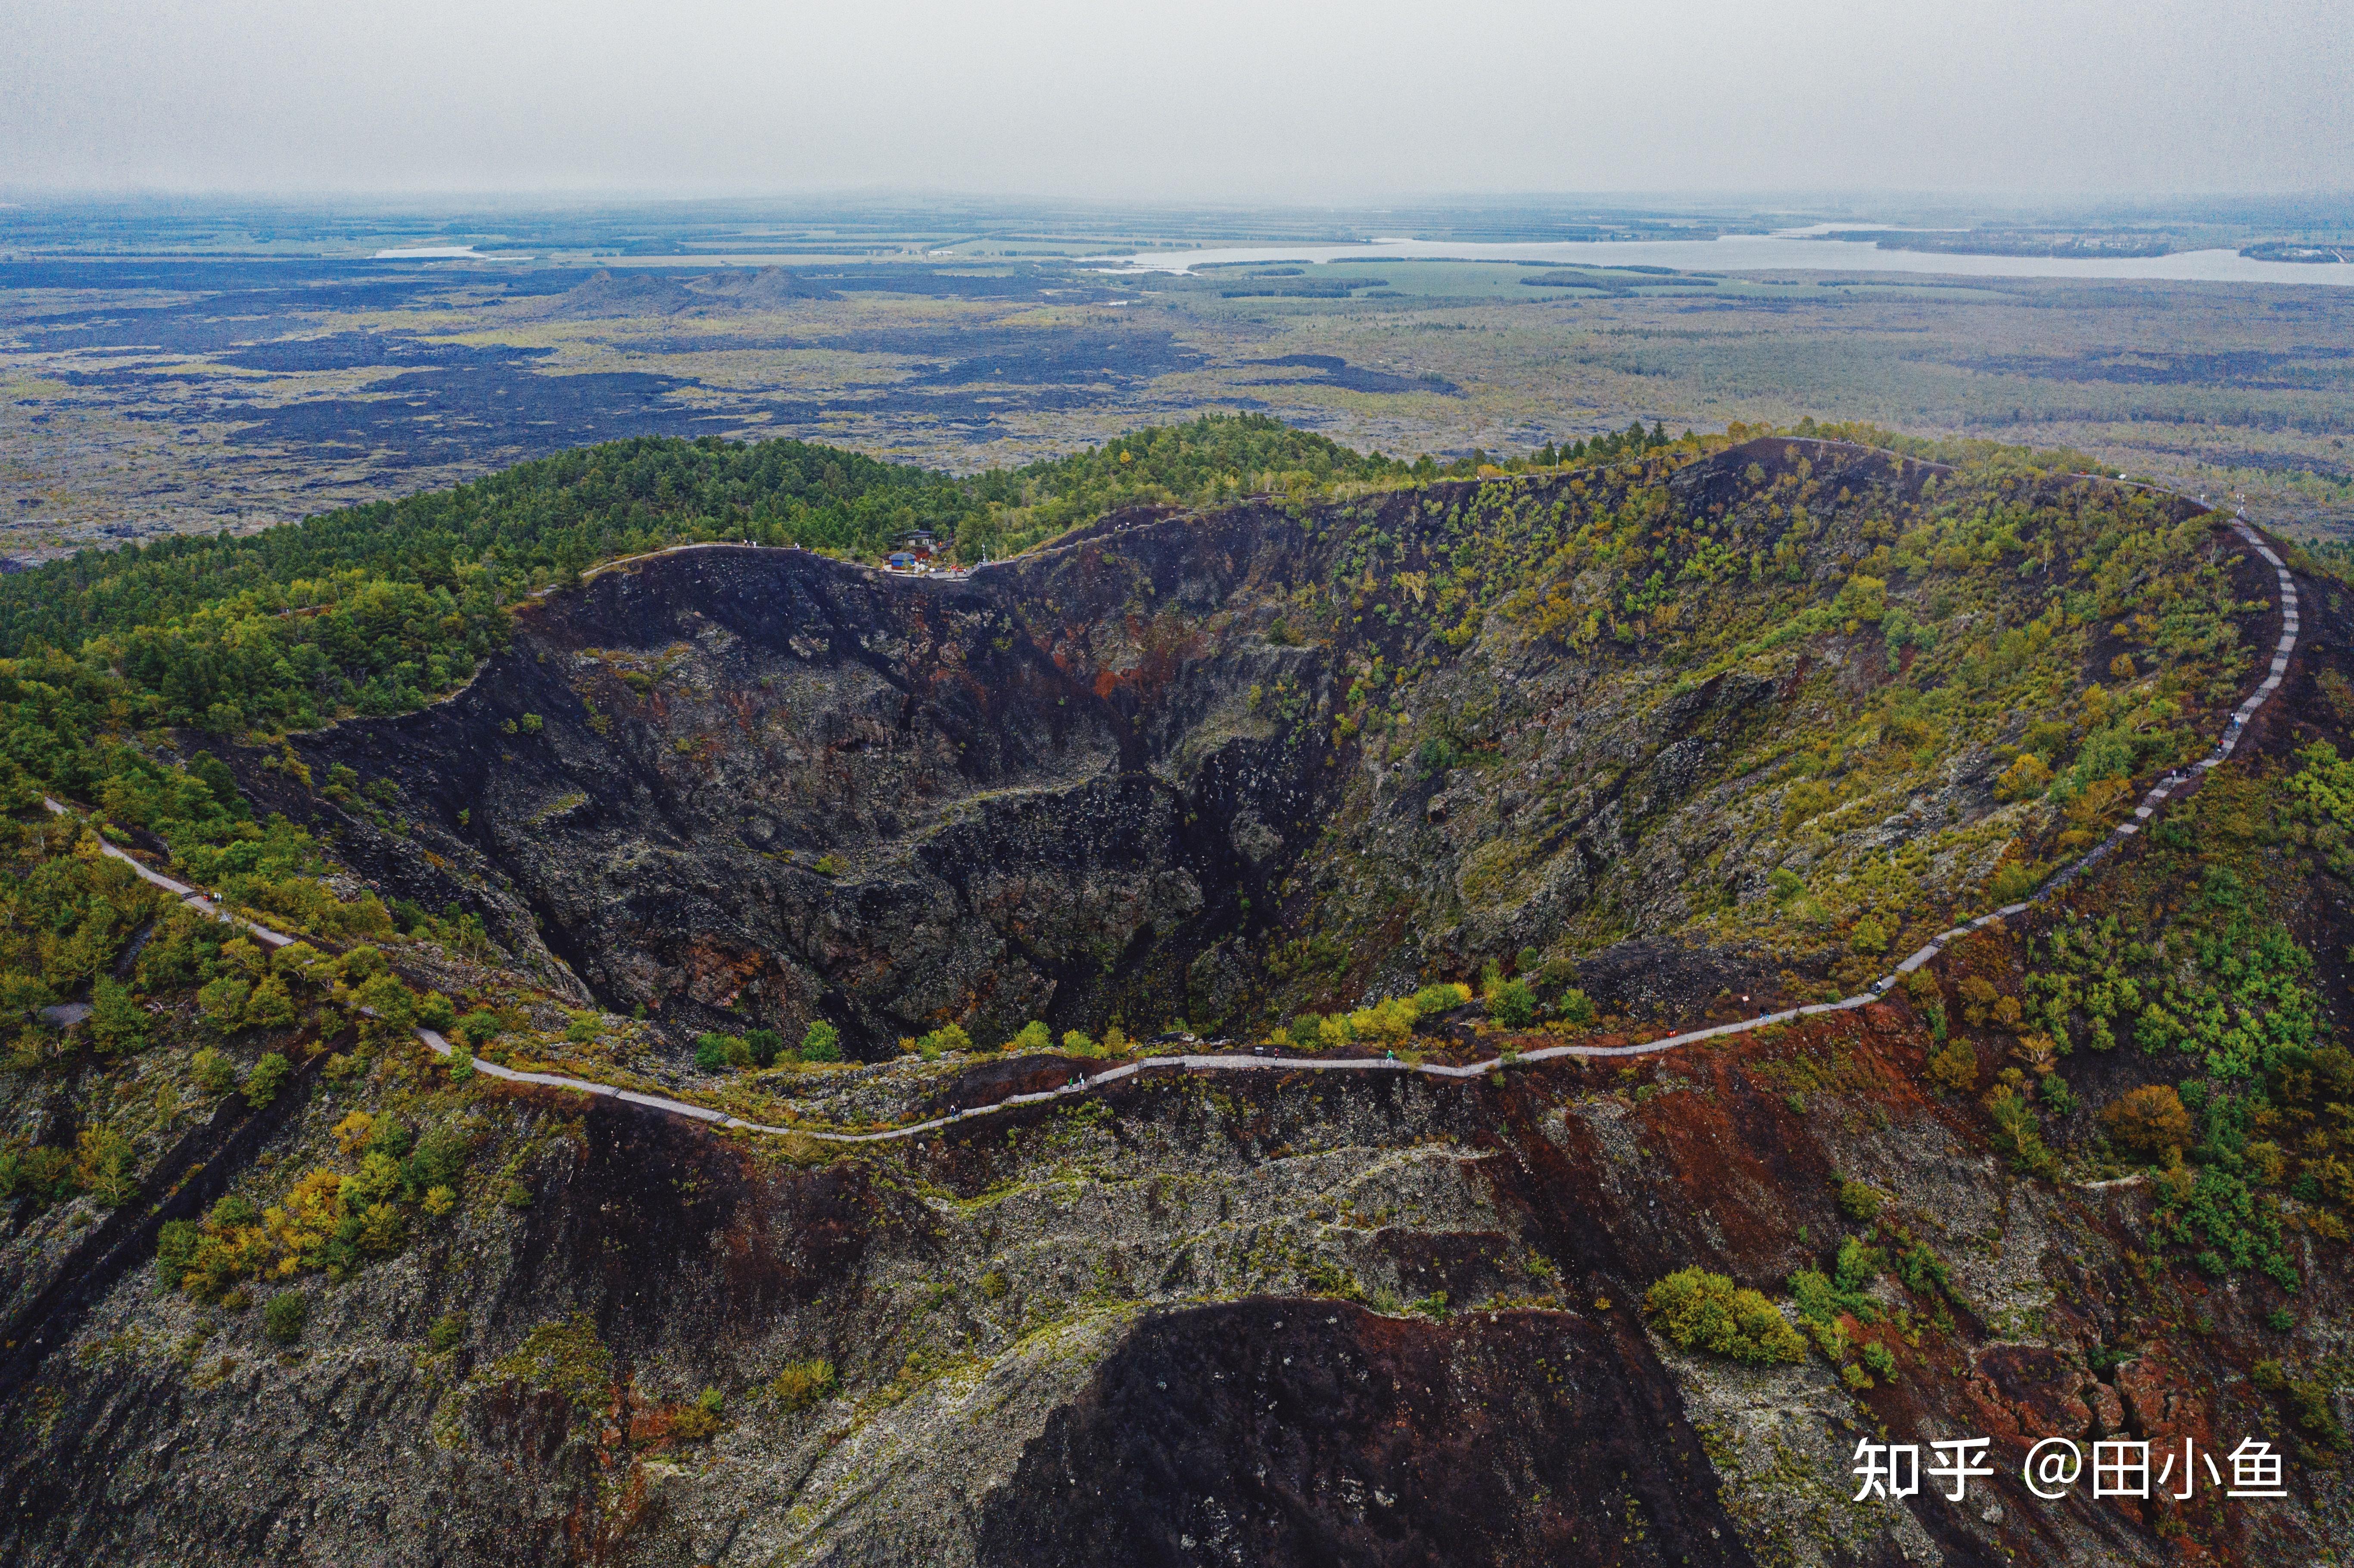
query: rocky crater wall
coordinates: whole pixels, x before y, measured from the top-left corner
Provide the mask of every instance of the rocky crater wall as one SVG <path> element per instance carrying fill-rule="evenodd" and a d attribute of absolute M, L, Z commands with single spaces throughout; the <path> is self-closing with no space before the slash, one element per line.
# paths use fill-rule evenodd
<path fill-rule="evenodd" d="M 1298 851 L 1331 790 L 1320 750 L 1298 747 L 1245 706 L 1254 684 L 1327 684 L 1329 654 L 1252 637 L 1229 607 L 1255 572 L 1280 571 L 1291 558 L 1235 526 L 1165 529 L 1152 542 L 1153 574 L 1092 546 L 965 585 L 908 584 L 804 553 L 703 548 L 609 575 L 525 614 L 514 646 L 456 698 L 400 720 L 340 726 L 302 747 L 316 783 L 348 767 L 376 793 L 295 808 L 344 818 L 341 850 L 355 867 L 423 903 L 487 906 L 507 939 L 544 947 L 607 1004 L 690 1022 L 793 1023 L 822 1016 L 877 1044 L 953 1018 L 1002 1035 L 1033 1015 L 1089 1027 L 1128 1004 L 1181 1010 L 1186 969 Z"/>
<path fill-rule="evenodd" d="M 473 908 L 552 987 L 691 1028 L 837 1024 L 862 1054 L 954 1020 L 986 1044 L 1036 1017 L 1061 1030 L 1149 1032 L 1177 1017 L 1212 1031 L 1402 991 L 1526 951 L 1568 948 L 1606 1005 L 1687 1011 L 1720 992 L 1755 991 L 1805 954 L 1666 951 L 1656 940 L 1719 907 L 1766 898 L 1776 863 L 1808 873 L 1823 858 L 1752 761 L 1797 726 L 1837 726 L 1874 704 L 1897 656 L 1871 622 L 1700 680 L 1670 609 L 1600 641 L 1549 625 L 1553 598 L 1635 614 L 1585 569 L 1547 583 L 1546 552 L 1579 516 L 1690 542 L 1744 505 L 1775 549 L 1778 588 L 1724 587 L 1719 598 L 1831 591 L 1924 501 L 1931 467 L 1829 443 L 1763 440 L 1686 467 L 1649 486 L 1634 471 L 1427 487 L 1310 506 L 1257 502 L 1206 514 L 1122 514 L 961 584 L 911 581 L 801 552 L 702 546 L 634 563 L 527 607 L 513 643 L 466 690 L 424 712 L 300 738 L 308 789 L 247 761 L 246 779 L 270 805 L 325 824 L 344 859 L 394 895 Z M 1902 797 L 1838 827 L 1883 847 L 1994 814 L 1997 752 L 1957 736 Z M 1939 853 L 1930 874 L 1957 890 L 1985 876 L 2002 836 Z M 1600 950 L 1650 940 L 1639 960 Z"/>

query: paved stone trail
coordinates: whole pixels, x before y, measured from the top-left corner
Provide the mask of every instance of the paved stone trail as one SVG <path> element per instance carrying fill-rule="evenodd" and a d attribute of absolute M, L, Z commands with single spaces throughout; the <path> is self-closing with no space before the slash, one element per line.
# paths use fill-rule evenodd
<path fill-rule="evenodd" d="M 2168 799 L 2232 757 L 2249 722 L 2282 684 L 2301 629 L 2297 589 L 2284 562 L 2241 517 L 2231 525 L 2275 572 L 2284 626 L 2266 676 L 2235 711 L 2211 753 L 2189 770 L 2170 772 L 2143 797 L 2132 816 L 2085 853 L 2055 873 L 2031 895 L 1941 933 L 1859 994 L 1623 1046 L 1557 1045 L 1520 1053 L 1515 1059 L 1524 1064 L 1570 1057 L 1634 1057 L 1870 1004 L 1961 938 L 2000 918 L 2017 916 L 2053 895 L 2140 831 Z M 843 1143 L 877 1142 L 916 1139 L 1012 1107 L 1084 1095 L 1146 1071 L 1214 1072 L 1238 1070 L 1415 1073 L 1447 1079 L 1474 1079 L 1502 1067 L 1501 1056 L 1465 1065 L 1407 1063 L 1387 1058 L 1322 1058 L 1231 1054 L 1190 1054 L 1141 1058 L 1049 1090 L 1014 1096 L 912 1125 L 858 1134 L 757 1123 L 702 1106 L 566 1075 L 517 1070 L 477 1059 L 474 1069 L 498 1080 L 572 1090 L 694 1118 L 720 1128 Z M 242 928 L 270 948 L 284 947 L 297 938 L 228 913 L 197 889 L 163 875 L 101 839 L 101 849 L 191 907 Z M 439 1055 L 451 1056 L 454 1049 L 439 1032 L 419 1028 L 418 1038 Z M 45 797 L 47 808 L 61 814 L 67 807 Z"/>

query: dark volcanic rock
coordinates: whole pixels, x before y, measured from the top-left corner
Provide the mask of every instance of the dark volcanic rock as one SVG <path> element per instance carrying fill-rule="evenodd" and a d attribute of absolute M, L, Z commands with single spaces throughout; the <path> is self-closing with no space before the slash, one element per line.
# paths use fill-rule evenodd
<path fill-rule="evenodd" d="M 1014 1095 L 1037 1093 L 1067 1085 L 1075 1076 L 1101 1072 L 1108 1064 L 1098 1059 L 1083 1059 L 1048 1052 L 982 1060 L 961 1071 L 933 1095 L 928 1105 L 928 1115 L 975 1106 L 993 1104 Z"/>
<path fill-rule="evenodd" d="M 1183 1312 L 1144 1325 L 1027 1448 L 1013 1482 L 991 1498 L 979 1528 L 981 1562 L 1054 1568 L 1152 1562 L 1418 1563 L 1465 1562 L 1575 1564 L 1747 1564 L 1753 1560 L 1717 1499 L 1713 1475 L 1673 1387 L 1640 1340 L 1572 1313 L 1482 1313 L 1440 1326 L 1374 1315 L 1345 1303 L 1261 1299 Z"/>
<path fill-rule="evenodd" d="M 1092 1026 L 1130 996 L 1138 1012 L 1182 1011 L 1185 966 L 1236 926 L 1239 900 L 1277 875 L 1328 785 L 1318 753 L 1244 711 L 1256 683 L 1322 683 L 1323 654 L 1243 640 L 1214 646 L 1194 624 L 1235 589 L 1256 560 L 1214 529 L 1171 529 L 1170 590 L 1092 544 L 960 586 L 901 582 L 804 553 L 702 548 L 610 575 L 533 611 L 516 647 L 457 698 L 397 722 L 344 726 L 309 743 L 318 774 L 342 764 L 404 785 L 422 843 L 449 863 L 481 868 L 509 891 L 512 935 L 537 921 L 550 948 L 607 1002 L 702 1021 L 800 1022 L 827 1016 L 872 1046 L 958 1018 L 986 1042 L 1038 1015 L 1057 1026 Z M 435 906 L 476 893 L 395 840 L 374 846 L 358 832 L 346 842 L 357 862 Z M 1229 825 L 1245 815 L 1262 826 L 1238 843 Z"/>

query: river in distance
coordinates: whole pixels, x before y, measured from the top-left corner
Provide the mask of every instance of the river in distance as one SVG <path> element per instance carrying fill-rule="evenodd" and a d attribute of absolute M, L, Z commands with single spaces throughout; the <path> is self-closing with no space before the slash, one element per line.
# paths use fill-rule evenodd
<path fill-rule="evenodd" d="M 1427 260 L 1563 262 L 1597 267 L 1663 267 L 1695 272 L 1811 270 L 1941 274 L 1950 276 L 2024 277 L 2354 286 L 2354 264 L 2280 262 L 2253 260 L 2224 249 L 2185 251 L 2158 257 L 2080 259 L 1937 253 L 1883 249 L 1874 244 L 1824 237 L 1819 230 L 1795 230 L 1768 235 L 1734 235 L 1712 240 L 1490 243 L 1397 238 L 1343 245 L 1278 245 L 1150 252 L 1089 259 L 1138 270 L 1184 272 L 1196 267 L 1270 262 Z"/>

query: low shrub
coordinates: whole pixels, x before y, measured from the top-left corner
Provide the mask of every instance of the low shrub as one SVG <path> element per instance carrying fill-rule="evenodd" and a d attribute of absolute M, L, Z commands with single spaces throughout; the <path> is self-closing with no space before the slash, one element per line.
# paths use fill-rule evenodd
<path fill-rule="evenodd" d="M 610 1405 L 613 1375 L 612 1358 L 587 1312 L 576 1312 L 567 1319 L 541 1323 L 530 1330 L 516 1351 L 497 1363 L 495 1371 L 503 1376 L 561 1394 L 584 1414 L 599 1413 Z"/>
<path fill-rule="evenodd" d="M 1490 1017 L 1505 1028 L 1525 1028 L 1535 1017 L 1536 1002 L 1534 995 L 1525 980 L 1515 978 L 1499 982 L 1487 997 L 1487 1008 Z"/>
<path fill-rule="evenodd" d="M 1800 1314 L 1805 1320 L 1827 1328 L 1833 1327 L 1843 1313 L 1867 1324 L 1878 1321 L 1882 1312 L 1868 1292 L 1888 1264 L 1884 1253 L 1850 1235 L 1843 1241 L 1829 1274 L 1812 1268 L 1798 1269 L 1790 1277 L 1790 1286 Z"/>
<path fill-rule="evenodd" d="M 1925 1296 L 1938 1296 L 1951 1293 L 1950 1267 L 1927 1245 L 1914 1242 L 1900 1252 L 1894 1261 L 1894 1272 L 1911 1290 Z"/>
<path fill-rule="evenodd" d="M 345 984 L 355 985 L 388 971 L 388 962 L 379 949 L 363 943 L 349 949 L 337 961 L 336 967 L 340 977 Z"/>
<path fill-rule="evenodd" d="M 300 1340 L 307 1322 L 308 1308 L 306 1296 L 296 1290 L 288 1290 L 271 1297 L 264 1308 L 263 1330 L 269 1340 L 281 1345 L 292 1345 Z"/>
<path fill-rule="evenodd" d="M 917 1040 L 917 1050 L 928 1059 L 949 1053 L 971 1050 L 971 1039 L 960 1025 L 950 1022 L 930 1031 Z"/>
<path fill-rule="evenodd" d="M 2052 778 L 2052 769 L 2033 752 L 2022 752 L 1996 780 L 1995 791 L 1998 800 L 2007 801 L 2032 799 L 2043 795 L 2050 788 Z"/>
<path fill-rule="evenodd" d="M 64 1150 L 37 1145 L 30 1147 L 0 1147 L 0 1199 L 13 1199 L 21 1195 L 32 1199 L 36 1212 L 49 1203 L 67 1201 L 80 1190 L 80 1177 L 75 1159 Z"/>
<path fill-rule="evenodd" d="M 197 1052 L 191 1062 L 192 1074 L 198 1087 L 207 1094 L 216 1096 L 226 1095 L 237 1087 L 237 1074 L 233 1063 L 221 1052 L 209 1046 Z"/>
<path fill-rule="evenodd" d="M 476 1052 L 482 1051 L 503 1033 L 504 1025 L 498 1014 L 487 1009 L 476 1008 L 456 1022 L 456 1032 L 464 1044 Z"/>
<path fill-rule="evenodd" d="M 2111 1141 L 2120 1148 L 2161 1164 L 2190 1144 L 2193 1137 L 2193 1123 L 2175 1086 L 2153 1084 L 2132 1091 L 2103 1110 L 2100 1119 Z"/>
<path fill-rule="evenodd" d="M 1413 996 L 1413 1005 L 1419 1015 L 1427 1017 L 1446 1012 L 1470 1001 L 1472 998 L 1469 988 L 1458 983 L 1436 983 L 1423 988 Z M 1298 1037 L 1298 1027 L 1296 1022 L 1294 1032 Z"/>
<path fill-rule="evenodd" d="M 1805 1359 L 1806 1342 L 1762 1293 L 1737 1286 L 1729 1277 L 1692 1266 L 1675 1272 L 1655 1284 L 1646 1295 L 1645 1308 L 1675 1344 L 1750 1362 L 1795 1361 Z"/>
<path fill-rule="evenodd" d="M 249 1107 L 259 1109 L 271 1104 L 292 1068 L 285 1055 L 272 1052 L 261 1056 L 245 1080 L 244 1094 Z"/>
<path fill-rule="evenodd" d="M 2291 1378 L 2279 1361 L 2268 1359 L 2257 1361 L 2250 1380 L 2263 1392 L 2285 1402 L 2299 1432 L 2313 1444 L 2329 1449 L 2344 1449 L 2348 1445 L 2348 1436 L 2335 1414 L 2330 1383 L 2321 1380 L 2301 1380 Z"/>
<path fill-rule="evenodd" d="M 1840 1209 L 1849 1218 L 1860 1222 L 1869 1222 L 1876 1217 L 1887 1201 L 1887 1194 L 1863 1181 L 1846 1180 L 1840 1182 L 1838 1197 Z"/>
<path fill-rule="evenodd" d="M 101 1055 L 112 1055 L 134 1051 L 146 1043 L 147 1015 L 134 1001 L 130 989 L 101 976 L 93 981 L 91 1012 L 87 1025 Z"/>
<path fill-rule="evenodd" d="M 372 1015 L 372 1022 L 377 1031 L 397 1035 L 405 1034 L 414 1025 L 419 999 L 397 976 L 386 973 L 374 976 L 350 991 L 349 999 Z"/>
<path fill-rule="evenodd" d="M 175 1220 L 165 1222 L 161 1228 L 158 1238 L 156 1266 L 159 1286 L 166 1291 L 178 1291 L 194 1258 L 201 1237 L 200 1226 L 194 1221 Z"/>
<path fill-rule="evenodd" d="M 2014 1171 L 2047 1179 L 2056 1178 L 2062 1166 L 2058 1156 L 2045 1142 L 2033 1111 L 2013 1086 L 2003 1084 L 1989 1092 L 1983 1101 L 1994 1122 L 1994 1132 L 1989 1141 L 1997 1151 L 2007 1156 Z"/>
<path fill-rule="evenodd" d="M 706 1071 L 717 1071 L 731 1067 L 747 1067 L 752 1064 L 753 1056 L 749 1044 L 743 1038 L 709 1032 L 697 1035 L 694 1059 L 697 1067 Z"/>
<path fill-rule="evenodd" d="M 2008 862 L 1999 865 L 1988 885 L 1988 897 L 1999 905 L 2008 905 L 2023 899 L 2041 883 L 2048 868 L 2039 863 Z"/>
<path fill-rule="evenodd" d="M 678 1439 L 689 1442 L 705 1441 L 716 1436 L 726 1424 L 723 1416 L 724 1396 L 717 1389 L 705 1387 L 694 1402 L 679 1409 L 671 1419 L 671 1433 Z"/>
<path fill-rule="evenodd" d="M 1390 999 L 1350 1013 L 1348 1021 L 1352 1035 L 1357 1039 L 1377 1044 L 1396 1044 L 1411 1038 L 1419 1015 L 1416 1004 L 1404 999 Z"/>
<path fill-rule="evenodd" d="M 838 1030 L 832 1024 L 821 1020 L 812 1022 L 806 1031 L 798 1049 L 798 1054 L 803 1062 L 835 1063 L 843 1060 Z"/>
<path fill-rule="evenodd" d="M 439 1186 L 455 1187 L 472 1149 L 472 1136 L 461 1126 L 446 1123 L 429 1128 L 402 1161 L 399 1171 L 406 1191 L 419 1192 Z"/>
<path fill-rule="evenodd" d="M 75 1177 L 83 1190 L 105 1207 L 119 1207 L 137 1195 L 137 1183 L 134 1177 L 135 1151 L 128 1139 L 115 1129 L 86 1127 L 78 1134 L 75 1159 Z"/>
<path fill-rule="evenodd" d="M 1976 1052 L 1966 1039 L 1956 1036 L 1949 1039 L 1946 1044 L 1929 1058 L 1928 1070 L 1932 1081 L 1947 1091 L 1958 1094 L 1967 1092 L 1975 1087 L 1978 1075 L 1978 1064 Z"/>
<path fill-rule="evenodd" d="M 815 1359 L 788 1364 L 768 1383 L 769 1391 L 778 1404 L 788 1411 L 796 1412 L 806 1410 L 832 1396 L 838 1385 L 834 1367 L 829 1360 Z"/>
<path fill-rule="evenodd" d="M 245 1007 L 250 990 L 246 981 L 225 974 L 201 987 L 196 995 L 198 1006 L 207 1024 L 220 1033 L 230 1033 L 242 1025 Z"/>
<path fill-rule="evenodd" d="M 354 1110 L 339 1120 L 331 1130 L 341 1151 L 347 1157 L 355 1158 L 366 1149 L 375 1132 L 376 1118 L 365 1110 Z"/>

